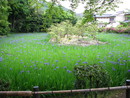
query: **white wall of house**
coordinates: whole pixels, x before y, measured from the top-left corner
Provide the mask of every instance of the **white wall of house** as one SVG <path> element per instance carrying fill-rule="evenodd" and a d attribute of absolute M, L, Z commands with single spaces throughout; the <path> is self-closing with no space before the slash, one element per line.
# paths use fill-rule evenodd
<path fill-rule="evenodd" d="M 125 14 L 123 13 L 121 14 L 116 15 L 115 20 L 117 22 L 121 22 L 125 21 Z"/>
<path fill-rule="evenodd" d="M 124 13 L 120 13 L 118 14 L 117 14 L 114 20 L 116 21 L 114 23 L 110 23 L 107 27 L 116 27 L 121 24 L 119 23 L 125 21 L 125 14 Z"/>
<path fill-rule="evenodd" d="M 119 23 L 121 22 L 114 22 L 116 23 L 111 23 L 106 26 L 107 27 L 116 27 L 121 24 Z"/>
<path fill-rule="evenodd" d="M 110 20 L 112 20 L 111 17 L 112 19 L 111 15 L 110 17 L 103 18 L 105 17 L 97 17 L 96 19 L 100 24 L 99 24 L 101 28 L 103 25 L 104 24 L 101 25 L 101 23 L 109 23 L 107 26 L 108 27 L 115 27 L 121 24 L 119 23 L 122 22 L 126 20 L 126 18 L 124 12 L 120 12 L 116 14 L 115 14 L 113 18 L 113 21 Z"/>
<path fill-rule="evenodd" d="M 108 18 L 96 18 L 96 20 L 100 23 L 109 23 L 110 21 L 110 19 Z"/>

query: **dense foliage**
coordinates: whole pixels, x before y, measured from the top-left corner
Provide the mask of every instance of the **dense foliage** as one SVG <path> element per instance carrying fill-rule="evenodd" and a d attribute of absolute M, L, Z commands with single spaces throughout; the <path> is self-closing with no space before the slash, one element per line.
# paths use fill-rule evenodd
<path fill-rule="evenodd" d="M 110 77 L 108 73 L 102 66 L 96 65 L 91 65 L 85 64 L 87 65 L 83 65 L 75 66 L 74 69 L 74 74 L 76 78 L 75 87 L 79 89 L 80 88 L 93 88 L 106 87 L 110 86 L 111 81 Z"/>
<path fill-rule="evenodd" d="M 40 14 L 35 13 L 35 9 L 31 7 L 30 2 L 27 0 L 9 0 L 9 5 L 11 9 L 8 11 L 10 12 L 9 15 L 9 22 L 11 23 L 10 25 L 11 31 L 16 32 L 27 32 L 40 31 L 39 29 L 39 27 L 40 29 L 39 24 L 43 23 L 41 22 L 42 18 Z"/>
<path fill-rule="evenodd" d="M 130 22 L 121 22 L 121 24 L 120 25 L 116 27 L 104 28 L 103 31 L 110 33 L 125 33 L 130 34 Z"/>
<path fill-rule="evenodd" d="M 130 26 L 126 27 L 114 27 L 116 28 L 113 27 L 109 28 L 105 28 L 103 31 L 110 33 L 126 33 L 130 34 Z"/>
<path fill-rule="evenodd" d="M 8 24 L 9 26 L 8 17 L 8 7 L 9 9 L 8 5 L 8 1 L 6 0 L 0 0 L 0 35 L 6 35 L 9 30 Z"/>
<path fill-rule="evenodd" d="M 103 66 L 98 65 L 94 64 L 95 65 L 82 64 L 84 65 L 75 66 L 74 69 L 74 74 L 76 78 L 75 84 L 75 88 L 79 89 L 83 88 L 81 89 L 90 88 L 98 88 L 105 87 L 109 87 L 112 81 L 111 80 L 110 76 Z M 98 98 L 97 95 L 98 95 L 97 92 L 93 92 L 95 93 L 89 93 L 87 94 L 85 95 L 87 98 L 88 94 L 90 94 L 92 96 L 96 96 L 93 98 Z M 105 94 L 104 92 L 103 95 Z"/>
<path fill-rule="evenodd" d="M 60 23 L 66 20 L 69 20 L 73 25 L 76 24 L 77 19 L 74 12 L 70 11 L 72 10 L 65 11 L 62 6 L 56 6 L 53 4 L 48 4 L 48 8 L 43 15 L 43 28 L 44 30 L 48 29 L 51 25 L 56 23 Z"/>
<path fill-rule="evenodd" d="M 69 20 L 73 22 L 76 22 L 76 18 L 75 17 L 73 12 L 73 14 L 70 12 L 64 11 L 62 7 L 58 6 L 54 6 L 56 5 L 52 3 L 42 2 L 43 4 L 40 3 L 36 0 L 31 1 L 29 0 L 9 0 L 9 4 L 10 8 L 9 12 L 9 19 L 11 31 L 16 32 L 35 32 L 46 31 L 49 26 L 54 23 L 58 23 L 65 20 Z"/>
<path fill-rule="evenodd" d="M 55 3 L 51 3 L 45 2 L 39 3 L 39 1 L 35 0 L 1 0 L 0 3 L 0 8 L 1 6 L 0 13 L 0 35 L 6 35 L 8 31 L 9 33 L 9 28 L 10 27 L 10 30 L 13 32 L 34 32 L 47 31 L 47 28 L 51 26 L 54 23 L 60 23 L 62 21 L 69 20 L 74 24 L 75 24 L 77 20 L 75 14 L 71 11 L 66 11 L 60 6 L 55 6 Z M 10 23 L 10 25 L 9 24 Z"/>
<path fill-rule="evenodd" d="M 9 89 L 10 84 L 9 81 L 3 80 L 5 79 L 0 79 L 0 91 L 8 91 Z"/>

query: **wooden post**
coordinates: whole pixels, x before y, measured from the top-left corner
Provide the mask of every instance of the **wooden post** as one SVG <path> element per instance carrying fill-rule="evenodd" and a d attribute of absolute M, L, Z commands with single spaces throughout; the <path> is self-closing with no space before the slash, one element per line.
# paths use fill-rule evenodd
<path fill-rule="evenodd" d="M 126 89 L 126 98 L 130 98 L 130 89 Z M 130 80 L 126 80 L 126 86 L 130 86 Z"/>
<path fill-rule="evenodd" d="M 39 86 L 34 86 L 33 89 L 34 93 L 33 98 L 40 98 L 40 95 L 34 92 L 38 92 L 39 90 Z"/>

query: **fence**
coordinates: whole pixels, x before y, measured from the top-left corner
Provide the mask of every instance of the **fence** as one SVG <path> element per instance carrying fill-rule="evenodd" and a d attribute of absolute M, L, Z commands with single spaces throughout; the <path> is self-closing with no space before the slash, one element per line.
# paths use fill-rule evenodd
<path fill-rule="evenodd" d="M 68 93 L 72 93 L 87 92 L 91 92 L 102 91 L 106 91 L 121 90 L 126 90 L 126 98 L 130 98 L 130 80 L 126 80 L 126 86 L 111 87 L 102 88 L 98 88 L 84 89 L 69 90 L 65 90 L 53 91 L 39 91 L 39 87 L 37 86 L 33 87 L 33 91 L 0 91 L 0 96 L 4 96 L 4 98 L 6 98 L 8 96 L 32 96 L 34 98 L 40 98 L 40 95 L 43 94 L 53 94 Z"/>

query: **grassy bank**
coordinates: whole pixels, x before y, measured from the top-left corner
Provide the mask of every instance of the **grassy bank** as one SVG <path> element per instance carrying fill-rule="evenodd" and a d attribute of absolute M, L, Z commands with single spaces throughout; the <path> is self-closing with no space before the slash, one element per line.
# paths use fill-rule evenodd
<path fill-rule="evenodd" d="M 10 90 L 31 90 L 33 86 L 37 85 L 40 86 L 40 89 L 45 90 L 51 90 L 70 89 L 74 89 L 74 86 L 75 78 L 73 74 L 73 67 L 82 64 L 96 64 L 104 66 L 104 67 L 108 72 L 111 76 L 113 83 L 110 85 L 115 86 L 124 84 L 125 80 L 129 78 L 130 78 L 130 35 L 122 34 L 99 34 L 98 37 L 101 41 L 107 42 L 107 44 L 101 45 L 94 45 L 86 47 L 78 46 L 60 46 L 55 44 L 51 44 L 45 41 L 47 35 L 43 33 L 37 33 L 33 34 L 29 33 L 30 34 L 13 34 L 9 37 L 0 38 L 0 78 L 9 81 L 10 85 Z"/>

